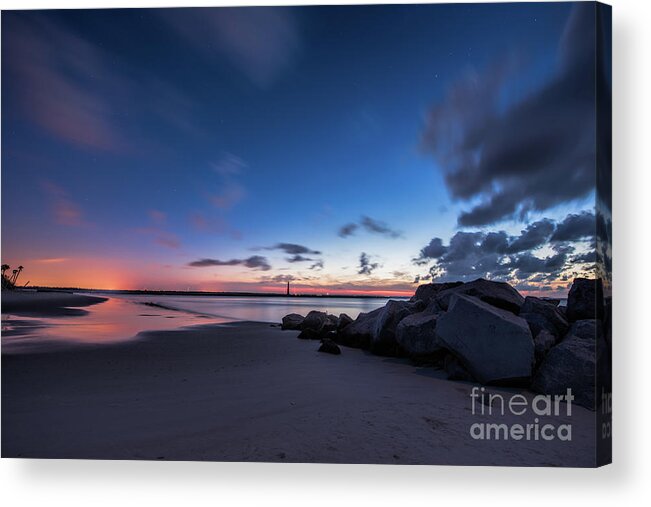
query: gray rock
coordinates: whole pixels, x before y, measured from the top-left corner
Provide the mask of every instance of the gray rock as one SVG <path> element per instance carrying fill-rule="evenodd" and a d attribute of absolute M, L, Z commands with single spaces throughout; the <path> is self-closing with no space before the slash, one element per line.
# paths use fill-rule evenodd
<path fill-rule="evenodd" d="M 603 334 L 602 326 L 601 322 L 594 319 L 582 319 L 574 322 L 569 330 L 569 334 L 581 339 L 596 341 L 602 340 Z"/>
<path fill-rule="evenodd" d="M 323 339 L 318 350 L 320 352 L 322 352 L 337 355 L 341 355 L 341 349 L 333 340 L 329 339 Z"/>
<path fill-rule="evenodd" d="M 430 356 L 443 351 L 441 343 L 436 334 L 436 327 L 437 319 L 443 313 L 430 314 L 423 312 L 419 312 L 407 316 L 401 320 L 396 329 L 396 340 L 398 344 L 409 356 L 414 357 Z"/>
<path fill-rule="evenodd" d="M 328 315 L 324 312 L 318 311 L 310 311 L 306 316 L 301 327 L 304 330 L 321 331 L 328 319 Z"/>
<path fill-rule="evenodd" d="M 463 282 L 447 282 L 445 283 L 433 283 L 420 285 L 417 289 L 414 296 L 410 300 L 410 302 L 422 301 L 427 306 L 433 298 L 441 291 L 463 285 Z"/>
<path fill-rule="evenodd" d="M 423 309 L 423 305 L 422 301 L 413 302 L 389 300 L 378 316 L 371 336 L 370 349 L 374 354 L 392 356 L 398 354 L 398 344 L 396 338 L 396 329 L 401 320 L 410 315 Z"/>
<path fill-rule="evenodd" d="M 541 364 L 541 363 L 551 348 L 555 345 L 557 340 L 556 336 L 552 334 L 548 331 L 543 329 L 534 337 L 534 348 L 535 360 L 536 364 Z"/>
<path fill-rule="evenodd" d="M 534 360 L 534 344 L 530 330 L 526 321 L 508 311 L 497 308 L 473 297 L 454 294 L 451 299 L 448 311 L 437 320 L 437 334 L 444 347 L 458 357 L 474 378 L 483 383 L 490 383 L 525 379 L 531 377 Z"/>
<path fill-rule="evenodd" d="M 283 317 L 282 322 L 281 329 L 286 330 L 300 330 L 304 320 L 304 316 L 294 313 L 287 315 Z"/>
<path fill-rule="evenodd" d="M 537 392 L 550 395 L 565 395 L 568 388 L 571 390 L 575 403 L 593 410 L 595 406 L 595 382 L 596 346 L 594 342 L 569 335 L 566 339 L 551 349 L 540 366 L 532 382 L 531 388 Z"/>
<path fill-rule="evenodd" d="M 455 356 L 451 354 L 447 354 L 444 359 L 443 367 L 447 375 L 447 380 L 468 381 L 472 381 L 474 380 L 472 376 Z"/>
<path fill-rule="evenodd" d="M 332 332 L 337 330 L 339 322 L 339 318 L 332 314 L 326 314 L 326 317 L 322 330 L 328 332 Z"/>
<path fill-rule="evenodd" d="M 353 319 L 345 313 L 341 313 L 338 319 L 337 326 L 337 331 L 340 332 L 351 323 L 353 322 Z"/>
<path fill-rule="evenodd" d="M 603 320 L 604 310 L 603 290 L 601 279 L 596 279 L 576 278 L 573 283 L 568 294 L 567 308 L 566 313 L 567 317 L 570 322 L 586 319 L 594 319 Z"/>
<path fill-rule="evenodd" d="M 358 317 L 337 334 L 336 341 L 342 345 L 359 348 L 368 348 L 375 325 L 376 321 L 383 309 L 379 308 L 369 313 L 360 313 Z"/>
<path fill-rule="evenodd" d="M 434 298 L 444 311 L 449 308 L 452 296 L 456 294 L 461 294 L 475 297 L 486 303 L 496 307 L 502 309 L 518 314 L 525 299 L 514 288 L 507 283 L 490 281 L 481 278 L 474 281 L 455 287 L 444 290 L 437 294 Z"/>
<path fill-rule="evenodd" d="M 564 314 L 560 311 L 558 307 L 552 303 L 539 298 L 527 296 L 520 310 L 520 316 L 524 317 L 524 314 L 533 314 L 541 316 L 544 320 L 540 321 L 542 327 L 554 335 L 559 338 L 565 335 L 569 329 L 569 324 Z M 539 330 L 533 333 L 535 337 Z M 529 323 L 531 319 L 526 319 Z"/>

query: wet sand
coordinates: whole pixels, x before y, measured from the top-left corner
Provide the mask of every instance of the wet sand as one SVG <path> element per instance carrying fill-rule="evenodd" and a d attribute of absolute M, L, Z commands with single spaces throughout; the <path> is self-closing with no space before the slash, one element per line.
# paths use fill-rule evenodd
<path fill-rule="evenodd" d="M 67 292 L 45 291 L 6 291 L 2 290 L 2 313 L 12 313 L 17 315 L 49 317 L 52 316 L 78 316 L 85 315 L 86 311 L 79 308 L 93 305 L 107 301 L 108 298 L 78 294 Z"/>
<path fill-rule="evenodd" d="M 554 423 L 570 422 L 573 426 L 573 441 L 476 441 L 469 436 L 469 428 L 474 422 L 524 423 L 533 417 L 490 417 L 471 414 L 469 394 L 474 384 L 448 381 L 435 369 L 414 366 L 405 360 L 381 358 L 356 349 L 343 348 L 341 357 L 317 352 L 318 342 L 297 340 L 298 333 L 259 323 L 235 323 L 142 333 L 133 341 L 110 345 L 71 346 L 42 353 L 2 354 L 2 457 L 131 459 L 418 464 L 590 466 L 594 460 L 594 413 L 574 405 L 571 417 L 554 418 Z M 492 388 L 492 392 L 511 394 L 520 391 Z M 522 392 L 529 399 L 534 395 Z"/>

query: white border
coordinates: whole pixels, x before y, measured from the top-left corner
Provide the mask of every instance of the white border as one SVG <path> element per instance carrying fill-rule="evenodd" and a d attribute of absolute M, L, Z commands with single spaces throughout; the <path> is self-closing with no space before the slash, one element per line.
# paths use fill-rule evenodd
<path fill-rule="evenodd" d="M 331 506 L 341 504 L 370 505 L 436 505 L 527 506 L 567 505 L 573 503 L 597 505 L 640 505 L 651 497 L 651 476 L 649 472 L 651 421 L 651 336 L 649 322 L 651 299 L 649 202 L 651 132 L 648 125 L 650 106 L 651 1 L 645 0 L 613 0 L 614 152 L 614 315 L 615 337 L 613 419 L 615 464 L 598 470 L 423 466 L 372 466 L 112 461 L 0 460 L 1 495 L 5 505 L 71 506 L 92 504 L 96 506 L 156 505 L 243 504 Z M 1 9 L 51 8 L 134 7 L 134 2 L 119 0 L 0 0 Z M 200 5 L 260 5 L 301 4 L 295 1 L 213 1 L 136 0 L 137 7 Z M 354 3 L 346 1 L 323 1 L 318 4 Z M 391 2 L 374 3 L 421 3 L 425 2 Z"/>

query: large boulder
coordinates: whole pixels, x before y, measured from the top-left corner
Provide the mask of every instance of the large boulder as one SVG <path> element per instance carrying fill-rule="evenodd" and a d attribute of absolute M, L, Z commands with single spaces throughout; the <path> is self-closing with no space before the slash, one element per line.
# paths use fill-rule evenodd
<path fill-rule="evenodd" d="M 300 330 L 304 321 L 304 317 L 299 314 L 293 313 L 287 315 L 283 317 L 282 322 L 281 329 L 286 330 Z"/>
<path fill-rule="evenodd" d="M 423 301 L 424 305 L 428 305 L 439 292 L 462 285 L 463 285 L 463 282 L 433 283 L 420 285 L 417 289 L 414 296 L 413 295 L 409 302 Z"/>
<path fill-rule="evenodd" d="M 569 330 L 569 334 L 581 339 L 596 341 L 599 341 L 603 339 L 603 329 L 600 321 L 593 319 L 582 319 L 574 322 Z"/>
<path fill-rule="evenodd" d="M 398 344 L 396 338 L 396 330 L 399 323 L 406 317 L 423 309 L 423 305 L 422 301 L 413 302 L 393 300 L 389 300 L 376 319 L 370 342 L 370 349 L 374 354 L 392 356 L 398 354 L 399 350 Z"/>
<path fill-rule="evenodd" d="M 443 310 L 448 310 L 453 295 L 465 295 L 472 296 L 495 307 L 509 311 L 517 315 L 524 302 L 523 296 L 515 289 L 507 283 L 490 281 L 481 278 L 471 282 L 444 290 L 438 293 L 434 298 Z"/>
<path fill-rule="evenodd" d="M 443 368 L 447 375 L 447 380 L 468 381 L 474 381 L 473 377 L 455 356 L 451 354 L 448 354 L 444 357 Z"/>
<path fill-rule="evenodd" d="M 488 383 L 522 380 L 531 377 L 534 360 L 534 345 L 531 333 L 526 321 L 510 312 L 490 305 L 476 298 L 463 295 L 456 294 L 451 297 L 448 312 L 439 317 L 437 324 L 437 334 L 443 346 L 453 353 L 479 382 Z"/>
<path fill-rule="evenodd" d="M 338 319 L 337 324 L 337 332 L 340 332 L 348 325 L 353 322 L 353 319 L 348 315 L 344 313 L 341 313 Z"/>
<path fill-rule="evenodd" d="M 302 326 L 301 325 L 302 330 L 321 331 L 326 323 L 328 319 L 328 315 L 324 312 L 313 310 L 308 313 L 303 321 Z"/>
<path fill-rule="evenodd" d="M 424 312 L 419 312 L 407 316 L 401 320 L 396 329 L 396 340 L 401 349 L 406 352 L 409 356 L 415 358 L 431 356 L 437 354 L 443 350 L 441 343 L 436 333 L 436 326 L 438 318 L 442 313 L 431 314 Z"/>
<path fill-rule="evenodd" d="M 557 341 L 556 336 L 544 329 L 534 336 L 534 349 L 535 361 L 537 365 L 541 364 L 541 363 L 551 348 L 555 345 Z"/>
<path fill-rule="evenodd" d="M 368 348 L 375 325 L 376 321 L 383 309 L 382 307 L 367 313 L 360 313 L 357 318 L 338 333 L 336 339 L 338 343 L 347 346 L 361 348 Z"/>
<path fill-rule="evenodd" d="M 576 278 L 573 283 L 568 294 L 566 316 L 570 322 L 586 319 L 594 319 L 603 320 L 604 312 L 604 306 L 603 291 L 601 279 Z"/>
<path fill-rule="evenodd" d="M 596 394 L 595 390 L 596 342 L 579 338 L 571 334 L 566 339 L 551 349 L 538 369 L 531 386 L 534 391 L 549 395 L 565 395 L 568 387 L 574 397 L 577 404 L 594 410 Z"/>
<path fill-rule="evenodd" d="M 569 324 L 564 314 L 558 309 L 557 305 L 536 297 L 528 296 L 525 299 L 520 311 L 519 315 L 526 319 L 532 329 L 532 333 L 535 337 L 543 328 L 558 338 L 563 336 L 568 332 Z"/>

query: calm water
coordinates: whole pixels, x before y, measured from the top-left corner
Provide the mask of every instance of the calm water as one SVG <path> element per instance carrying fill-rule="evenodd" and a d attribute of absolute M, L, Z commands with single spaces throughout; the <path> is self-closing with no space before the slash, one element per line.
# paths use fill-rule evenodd
<path fill-rule="evenodd" d="M 120 295 L 111 294 L 106 302 L 84 308 L 88 313 L 82 316 L 48 317 L 27 317 L 8 314 L 2 314 L 2 352 L 9 353 L 37 350 L 65 342 L 94 343 L 110 343 L 130 340 L 143 331 L 166 330 L 201 324 L 224 324 L 236 321 L 253 321 L 279 323 L 284 315 L 291 313 L 307 314 L 311 310 L 319 310 L 334 314 L 346 313 L 355 319 L 360 312 L 368 312 L 386 304 L 389 299 L 361 298 L 240 297 Z M 146 302 L 160 305 L 164 308 L 145 305 Z"/>

